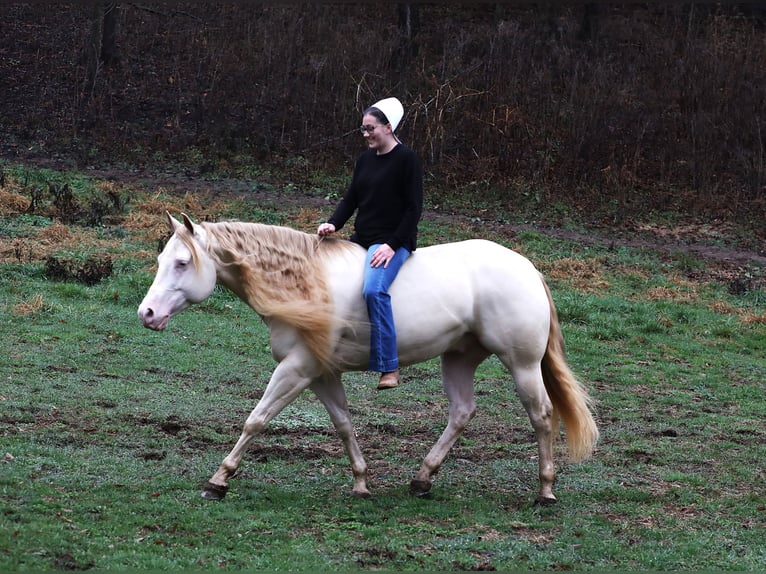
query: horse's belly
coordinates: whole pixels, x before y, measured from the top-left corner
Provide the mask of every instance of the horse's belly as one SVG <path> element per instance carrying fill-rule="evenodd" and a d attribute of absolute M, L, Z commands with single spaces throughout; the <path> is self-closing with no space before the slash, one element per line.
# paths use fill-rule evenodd
<path fill-rule="evenodd" d="M 400 361 L 407 363 L 413 363 L 430 359 L 452 349 L 471 328 L 472 318 L 469 306 L 461 302 L 457 302 L 444 293 L 438 294 L 433 292 L 424 297 L 418 297 L 403 301 L 394 301 L 393 307 Z"/>
<path fill-rule="evenodd" d="M 421 362 L 438 356 L 456 346 L 469 330 L 465 321 L 456 320 L 454 316 L 442 313 L 417 313 L 411 307 L 394 304 L 394 319 L 396 331 L 399 360 L 403 365 Z M 366 370 L 369 362 L 370 331 L 366 311 L 363 316 L 348 324 L 343 330 L 336 352 L 343 363 L 350 369 Z"/>

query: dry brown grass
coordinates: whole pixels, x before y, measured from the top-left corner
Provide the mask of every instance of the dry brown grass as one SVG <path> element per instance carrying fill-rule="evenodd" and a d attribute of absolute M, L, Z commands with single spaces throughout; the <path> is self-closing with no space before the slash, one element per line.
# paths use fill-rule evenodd
<path fill-rule="evenodd" d="M 646 293 L 647 298 L 652 301 L 671 301 L 675 302 L 686 301 L 690 301 L 696 298 L 696 294 L 689 291 L 683 291 L 676 288 L 663 286 L 650 288 Z"/>
<path fill-rule="evenodd" d="M 68 227 L 55 221 L 54 223 L 42 229 L 39 235 L 40 240 L 49 244 L 60 244 L 70 238 L 71 234 Z"/>
<path fill-rule="evenodd" d="M 646 296 L 649 300 L 656 301 L 690 302 L 698 299 L 697 285 L 692 281 L 677 275 L 668 277 L 671 286 L 660 286 L 651 288 L 646 292 Z"/>
<path fill-rule="evenodd" d="M 599 292 L 609 287 L 609 283 L 603 278 L 602 262 L 598 259 L 563 258 L 558 260 L 549 267 L 546 275 L 552 279 L 566 281 L 574 288 L 580 291 L 591 293 Z"/>
<path fill-rule="evenodd" d="M 123 250 L 122 241 L 115 239 L 105 239 L 97 237 L 97 230 L 89 228 L 70 227 L 59 223 L 55 223 L 39 229 L 35 234 L 24 237 L 0 237 L 0 263 L 26 263 L 43 261 L 55 254 L 68 251 L 74 252 L 113 253 L 118 253 Z"/>
<path fill-rule="evenodd" d="M 708 306 L 710 309 L 719 314 L 726 315 L 732 315 L 737 316 L 742 323 L 750 325 L 759 324 L 766 324 L 766 313 L 756 314 L 722 301 L 717 301 Z"/>
<path fill-rule="evenodd" d="M 212 200 L 205 194 L 197 194 L 187 193 L 181 196 L 171 194 L 163 188 L 159 188 L 158 192 L 152 197 L 135 204 L 129 215 L 124 218 L 122 225 L 126 230 L 143 232 L 147 240 L 154 242 L 166 238 L 169 234 L 166 212 L 176 217 L 181 213 L 186 213 L 196 221 L 216 220 L 226 207 L 226 203 L 219 200 Z"/>
<path fill-rule="evenodd" d="M 735 315 L 740 314 L 741 310 L 734 306 L 726 302 L 722 301 L 716 301 L 710 305 L 709 308 L 716 313 L 722 315 Z"/>
<path fill-rule="evenodd" d="M 315 233 L 319 223 L 328 215 L 323 210 L 316 208 L 304 208 L 306 207 L 300 209 L 298 213 L 290 217 L 290 226 L 296 229 L 298 229 L 307 233 Z"/>
<path fill-rule="evenodd" d="M 742 322 L 748 324 L 766 324 L 766 313 L 758 314 L 749 313 L 745 313 L 742 318 Z"/>
<path fill-rule="evenodd" d="M 3 189 L 4 190 L 0 190 L 0 215 L 8 215 L 24 213 L 29 208 L 30 200 L 23 196 L 14 192 Z"/>
<path fill-rule="evenodd" d="M 14 306 L 12 312 L 15 315 L 20 316 L 33 314 L 43 309 L 46 305 L 41 294 L 36 294 L 28 300 L 19 303 Z"/>
<path fill-rule="evenodd" d="M 97 230 L 85 227 L 69 226 L 55 220 L 51 225 L 39 228 L 31 228 L 26 236 L 0 237 L 0 263 L 24 263 L 44 261 L 55 254 L 67 251 L 89 251 L 107 253 L 120 253 L 123 249 L 121 240 L 97 238 Z M 159 244 L 170 235 L 164 212 L 168 211 L 175 215 L 185 212 L 200 220 L 216 220 L 226 207 L 226 202 L 212 199 L 205 193 L 175 195 L 160 187 L 158 192 L 149 198 L 132 205 L 131 212 L 121 220 L 121 226 L 128 231 L 142 232 L 147 242 Z M 14 192 L 15 184 L 6 180 L 6 185 L 0 192 L 0 215 L 11 215 L 23 213 L 29 208 L 30 200 Z M 117 196 L 131 191 L 126 187 L 115 182 L 99 182 L 98 187 L 105 193 Z M 135 254 L 152 262 L 157 254 L 147 251 Z M 311 216 L 307 213 L 300 217 L 308 221 Z"/>

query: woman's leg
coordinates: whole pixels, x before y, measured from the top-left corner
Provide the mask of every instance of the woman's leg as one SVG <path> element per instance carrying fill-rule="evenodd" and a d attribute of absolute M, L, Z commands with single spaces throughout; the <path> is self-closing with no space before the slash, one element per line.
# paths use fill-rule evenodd
<path fill-rule="evenodd" d="M 379 245 L 371 245 L 368 250 L 365 267 L 363 294 L 367 306 L 371 327 L 371 339 L 369 365 L 370 370 L 384 373 L 398 370 L 398 358 L 396 334 L 390 298 L 388 291 L 402 265 L 410 255 L 409 251 L 403 247 L 398 249 L 386 268 L 382 266 L 376 268 L 369 266 L 372 255 Z"/>

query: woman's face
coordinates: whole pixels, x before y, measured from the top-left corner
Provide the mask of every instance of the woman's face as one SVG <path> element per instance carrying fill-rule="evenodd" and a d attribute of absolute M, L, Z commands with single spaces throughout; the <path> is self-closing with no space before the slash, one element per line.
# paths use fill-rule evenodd
<path fill-rule="evenodd" d="M 379 151 L 387 147 L 392 137 L 392 133 L 390 125 L 382 125 L 375 116 L 367 114 L 363 117 L 361 130 L 369 148 L 374 149 Z"/>

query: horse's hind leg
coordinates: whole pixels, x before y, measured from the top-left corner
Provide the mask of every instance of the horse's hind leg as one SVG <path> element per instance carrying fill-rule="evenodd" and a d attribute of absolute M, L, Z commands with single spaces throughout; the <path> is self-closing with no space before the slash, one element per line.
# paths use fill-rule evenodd
<path fill-rule="evenodd" d="M 511 371 L 515 382 L 518 395 L 528 415 L 535 434 L 538 445 L 540 490 L 536 502 L 542 504 L 549 504 L 557 502 L 553 492 L 553 485 L 555 481 L 555 473 L 553 461 L 553 446 L 554 432 L 552 416 L 552 405 L 544 386 L 541 369 L 539 363 L 523 367 L 510 364 L 501 357 L 501 359 Z"/>
<path fill-rule="evenodd" d="M 333 375 L 316 381 L 311 385 L 311 389 L 324 405 L 344 445 L 347 454 L 350 460 L 354 481 L 352 495 L 359 497 L 370 497 L 370 492 L 367 486 L 367 466 L 356 438 L 351 421 L 346 395 L 339 375 Z"/>
<path fill-rule="evenodd" d="M 474 383 L 474 376 L 477 366 L 490 355 L 477 341 L 472 341 L 464 350 L 447 352 L 441 358 L 442 379 L 443 387 L 449 401 L 449 417 L 447 426 L 440 437 L 425 458 L 420 469 L 412 480 L 410 486 L 410 493 L 417 496 L 424 496 L 431 490 L 432 478 L 441 466 L 448 453 L 475 414 Z"/>

